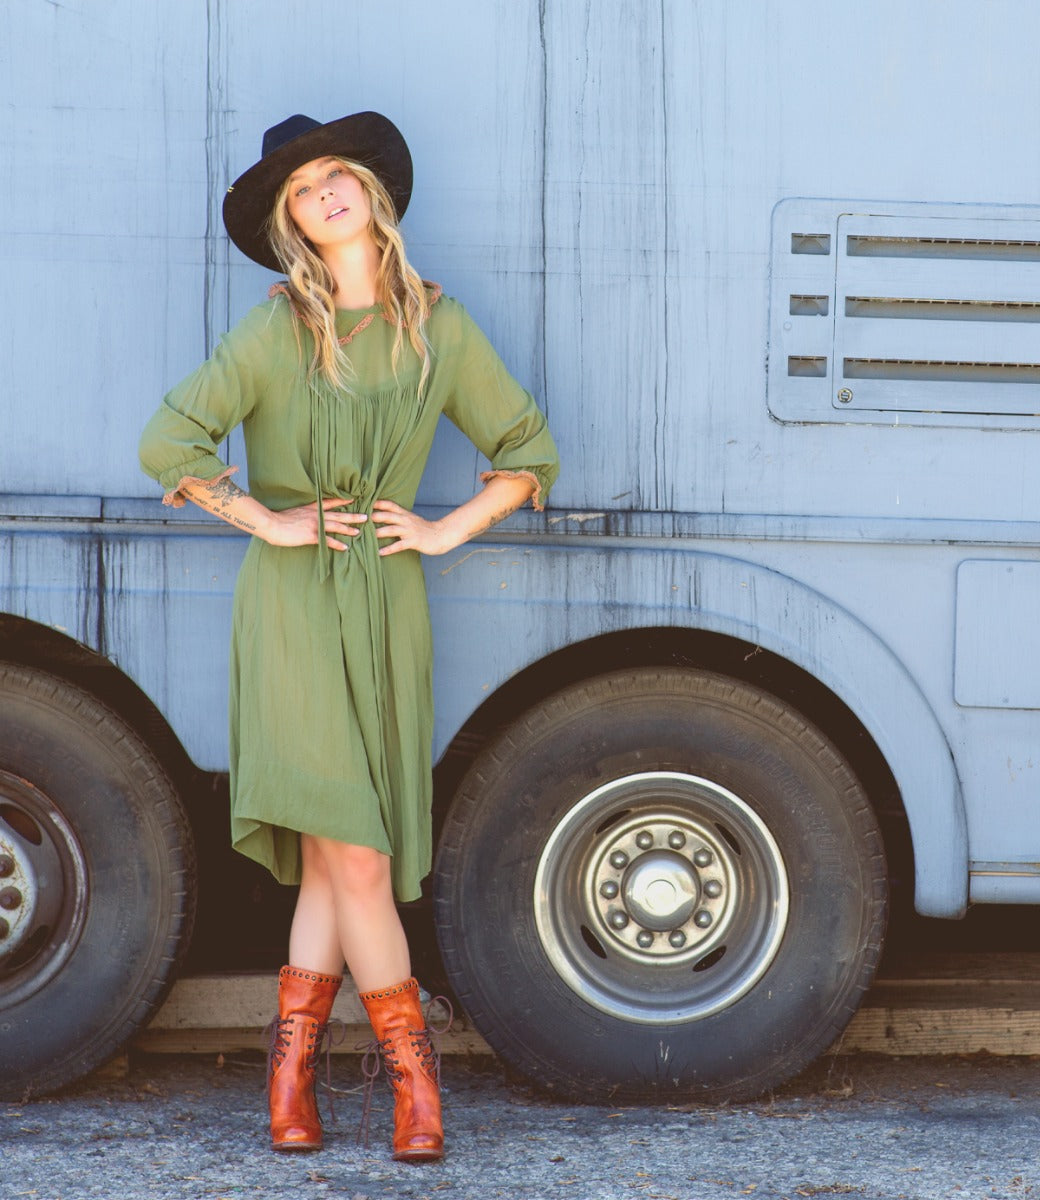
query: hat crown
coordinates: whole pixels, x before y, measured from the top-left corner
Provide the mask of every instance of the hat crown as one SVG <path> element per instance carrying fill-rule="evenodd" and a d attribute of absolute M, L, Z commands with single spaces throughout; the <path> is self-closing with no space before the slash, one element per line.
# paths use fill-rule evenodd
<path fill-rule="evenodd" d="M 321 122 L 302 114 L 295 114 L 265 131 L 262 142 L 261 158 L 265 158 L 279 149 L 284 145 L 299 136 L 321 126 Z"/>

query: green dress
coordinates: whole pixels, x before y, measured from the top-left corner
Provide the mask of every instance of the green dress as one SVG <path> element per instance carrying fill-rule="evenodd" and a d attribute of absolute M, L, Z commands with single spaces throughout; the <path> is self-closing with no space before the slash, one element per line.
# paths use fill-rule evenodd
<path fill-rule="evenodd" d="M 380 559 L 375 525 L 368 521 L 342 554 L 321 546 L 281 548 L 253 537 L 236 582 L 230 662 L 230 762 L 232 839 L 237 849 L 266 866 L 283 883 L 297 883 L 301 872 L 299 832 L 375 848 L 391 856 L 394 891 L 399 900 L 415 899 L 431 863 L 432 646 L 421 556 L 411 550 Z M 421 362 L 406 340 L 395 377 L 391 356 L 395 331 L 378 308 L 339 311 L 336 325 L 342 340 L 360 324 L 347 350 L 356 375 L 348 389 L 336 390 L 322 377 L 308 379 L 312 337 L 293 317 L 285 295 L 278 294 L 246 315 L 203 365 L 167 395 L 143 433 L 140 452 L 143 469 L 164 486 L 166 503 L 184 503 L 177 489 L 188 480 L 213 480 L 230 472 L 216 450 L 233 428 L 243 425 L 251 495 L 274 511 L 329 497 L 351 498 L 353 510 L 369 513 L 377 498 L 412 508 L 439 417 L 446 414 L 491 462 L 491 472 L 531 477 L 540 508 L 558 472 L 557 454 L 543 416 L 532 399 L 509 375 L 490 344 L 460 304 L 445 297 L 433 305 L 427 326 L 432 369 L 422 398 L 417 394 Z"/>

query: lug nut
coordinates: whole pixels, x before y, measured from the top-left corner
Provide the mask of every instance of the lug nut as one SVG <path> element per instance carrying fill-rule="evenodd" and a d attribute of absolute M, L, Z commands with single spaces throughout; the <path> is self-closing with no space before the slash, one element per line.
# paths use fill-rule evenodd
<path fill-rule="evenodd" d="M 669 847 L 674 850 L 680 850 L 686 843 L 686 836 L 683 832 L 676 830 L 669 834 L 668 841 Z"/>
<path fill-rule="evenodd" d="M 719 880 L 713 879 L 708 881 L 704 885 L 704 894 L 708 897 L 713 899 L 719 897 L 723 890 L 722 884 Z"/>
<path fill-rule="evenodd" d="M 644 830 L 639 832 L 636 837 L 636 845 L 643 850 L 648 850 L 653 846 L 654 842 L 653 835 L 649 832 Z"/>
<path fill-rule="evenodd" d="M 0 878 L 8 878 L 14 871 L 15 867 L 15 863 L 12 857 L 6 854 L 0 854 Z"/>
<path fill-rule="evenodd" d="M 629 862 L 628 856 L 624 851 L 618 850 L 612 853 L 609 857 L 610 864 L 616 869 L 623 869 Z"/>
<path fill-rule="evenodd" d="M 612 880 L 607 880 L 602 883 L 599 890 L 601 895 L 608 900 L 613 899 L 618 895 L 619 889 L 618 883 Z"/>
<path fill-rule="evenodd" d="M 629 924 L 629 918 L 626 913 L 618 909 L 611 911 L 608 917 L 608 922 L 613 929 L 619 931 L 624 929 Z"/>
<path fill-rule="evenodd" d="M 678 949 L 685 945 L 687 939 L 685 934 L 680 930 L 673 930 L 668 936 L 669 944 L 674 948 Z"/>
<path fill-rule="evenodd" d="M 647 930 L 642 930 L 637 934 L 636 941 L 640 948 L 647 949 L 653 945 L 654 939 L 653 933 Z"/>
<path fill-rule="evenodd" d="M 714 918 L 711 912 L 703 909 L 695 913 L 694 922 L 699 928 L 706 929 L 712 925 Z"/>
<path fill-rule="evenodd" d="M 12 910 L 18 907 L 22 901 L 22 894 L 16 887 L 7 887 L 0 891 L 0 908 L 8 910 Z"/>
<path fill-rule="evenodd" d="M 709 866 L 714 861 L 714 857 L 711 851 L 705 848 L 701 848 L 694 854 L 693 859 L 694 863 L 699 867 L 703 868 Z"/>

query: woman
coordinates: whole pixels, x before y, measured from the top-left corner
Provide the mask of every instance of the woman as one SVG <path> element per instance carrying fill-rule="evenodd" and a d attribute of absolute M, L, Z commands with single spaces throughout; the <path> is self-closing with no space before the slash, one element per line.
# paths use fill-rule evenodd
<path fill-rule="evenodd" d="M 229 236 L 248 257 L 288 276 L 221 341 L 208 362 L 167 395 L 141 438 L 141 464 L 165 487 L 165 503 L 191 501 L 253 535 L 235 590 L 230 689 L 232 839 L 236 847 L 300 889 L 279 988 L 279 1010 L 269 1083 L 272 1148 L 280 1150 L 320 1149 L 322 1137 L 314 1096 L 314 1062 L 345 963 L 373 1024 L 395 1096 L 394 1158 L 415 1161 L 439 1159 L 443 1145 L 436 1070 L 395 900 L 414 900 L 431 863 L 431 644 L 420 554 L 444 554 L 531 500 L 539 509 L 558 472 L 556 452 L 543 418 L 460 305 L 422 281 L 407 261 L 398 225 L 411 197 L 412 169 L 407 145 L 390 120 L 368 111 L 325 124 L 297 115 L 266 131 L 261 159 L 230 187 L 222 209 Z M 454 421 L 492 462 L 481 492 L 439 520 L 428 521 L 411 510 L 440 413 Z M 238 424 L 243 425 L 250 491 L 238 489 L 216 448 Z"/>

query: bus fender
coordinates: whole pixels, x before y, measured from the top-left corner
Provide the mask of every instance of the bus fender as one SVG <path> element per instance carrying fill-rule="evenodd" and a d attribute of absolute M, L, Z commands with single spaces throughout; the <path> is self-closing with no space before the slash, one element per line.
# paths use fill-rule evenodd
<path fill-rule="evenodd" d="M 681 549 L 583 546 L 478 544 L 449 559 L 426 560 L 435 637 L 438 705 L 434 752 L 437 757 L 478 706 L 517 672 L 559 649 L 609 633 L 652 627 L 679 627 L 720 633 L 759 646 L 801 667 L 837 695 L 864 725 L 887 762 L 901 794 L 912 838 L 915 867 L 915 907 L 923 916 L 958 917 L 966 910 L 968 895 L 967 826 L 962 793 L 951 748 L 935 712 L 905 664 L 873 630 L 836 601 L 790 576 L 736 557 Z"/>

